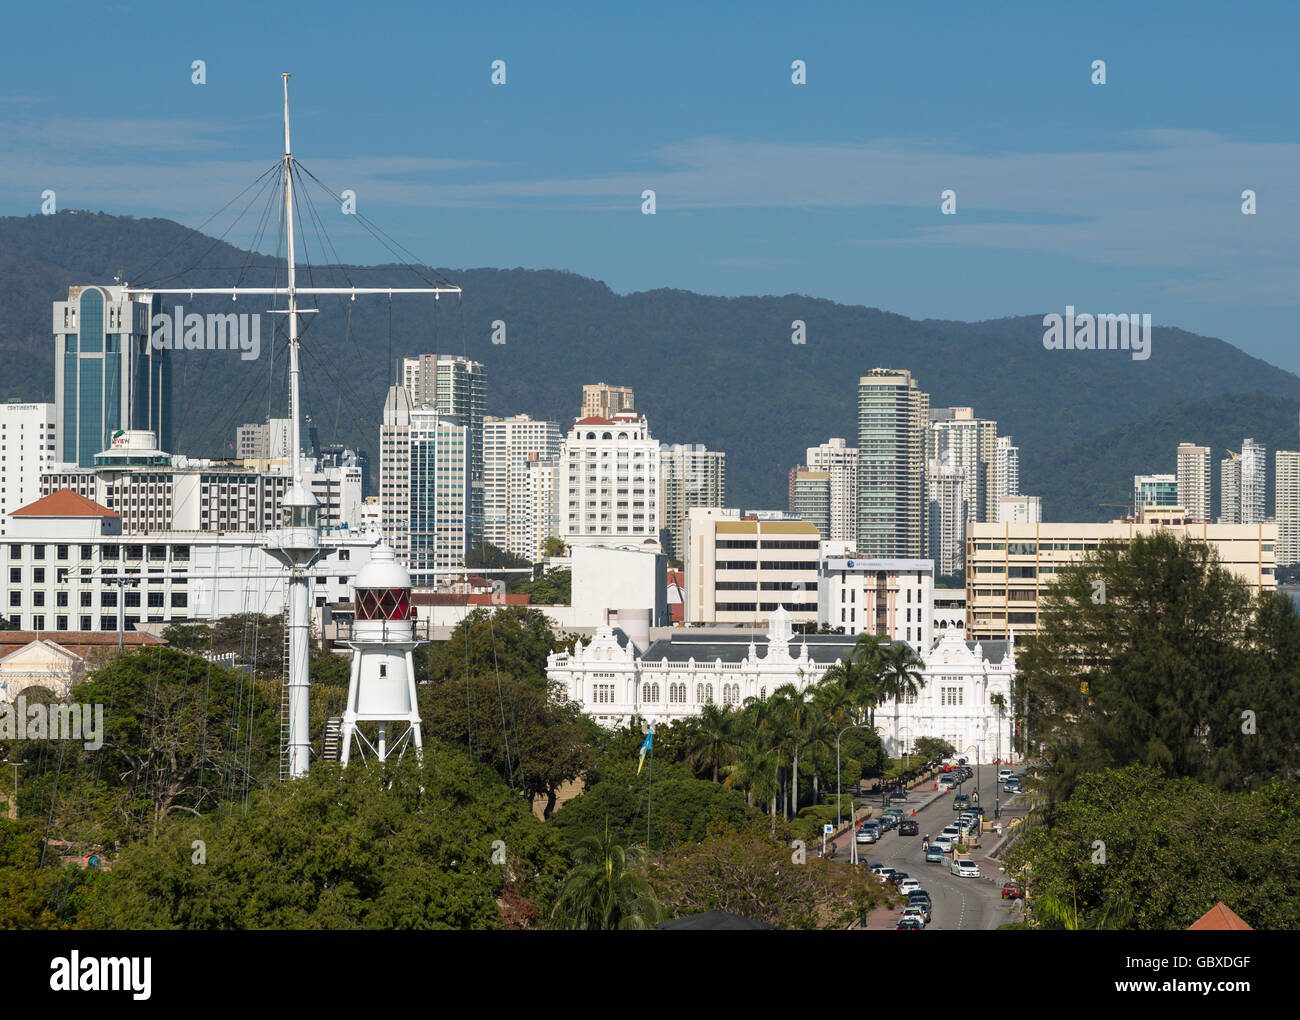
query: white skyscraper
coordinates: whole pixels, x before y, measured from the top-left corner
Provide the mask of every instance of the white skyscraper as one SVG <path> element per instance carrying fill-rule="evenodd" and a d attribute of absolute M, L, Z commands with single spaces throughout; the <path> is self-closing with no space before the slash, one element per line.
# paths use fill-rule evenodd
<path fill-rule="evenodd" d="M 1277 564 L 1280 568 L 1300 564 L 1300 452 L 1278 450 L 1275 455 L 1275 512 L 1278 529 Z"/>
<path fill-rule="evenodd" d="M 558 423 L 548 421 L 535 421 L 526 414 L 507 418 L 485 416 L 483 427 L 484 537 L 486 541 L 513 554 L 532 560 L 536 559 L 535 526 L 530 501 L 529 466 L 531 460 L 552 461 L 558 454 L 560 439 Z"/>
<path fill-rule="evenodd" d="M 994 504 L 1000 496 L 1020 495 L 1019 460 L 1019 450 L 1011 436 L 996 437 L 992 477 L 992 485 Z"/>
<path fill-rule="evenodd" d="M 1253 439 L 1248 438 L 1243 441 L 1241 456 L 1241 523 L 1247 524 L 1259 523 L 1265 521 L 1266 495 L 1266 449 L 1264 445 L 1256 443 Z"/>
<path fill-rule="evenodd" d="M 1188 519 L 1207 522 L 1211 520 L 1211 471 L 1210 448 L 1182 442 L 1177 449 L 1177 503 L 1187 510 Z"/>
<path fill-rule="evenodd" d="M 391 387 L 385 406 L 380 445 L 380 495 L 383 538 L 396 550 L 398 560 L 407 564 L 413 576 L 431 581 L 437 569 L 462 566 L 469 545 L 470 435 L 468 427 L 442 417 L 431 407 L 412 408 L 408 392 L 402 387 Z"/>
<path fill-rule="evenodd" d="M 659 472 L 659 444 L 650 437 L 646 418 L 636 411 L 619 411 L 608 417 L 589 416 L 575 421 L 562 444 L 559 517 L 566 544 L 640 547 L 647 539 L 658 543 L 660 477 Z"/>
<path fill-rule="evenodd" d="M 830 476 L 830 534 L 824 537 L 837 541 L 858 542 L 858 518 L 857 497 L 859 473 L 859 450 L 855 447 L 848 447 L 844 438 L 832 438 L 819 446 L 806 448 L 806 465 L 809 471 L 826 471 Z"/>
<path fill-rule="evenodd" d="M 996 455 L 997 421 L 976 418 L 971 407 L 933 408 L 929 413 L 929 428 L 927 436 L 927 461 L 934 460 L 941 466 L 961 472 L 964 486 L 963 499 L 967 521 L 989 521 L 997 510 L 992 490 Z"/>
<path fill-rule="evenodd" d="M 58 456 L 55 403 L 27 403 L 11 400 L 5 404 L 0 404 L 0 484 L 0 534 L 6 534 L 9 513 L 36 501 L 41 496 L 40 483 L 42 473 L 52 470 Z"/>
<path fill-rule="evenodd" d="M 969 517 L 968 488 L 964 471 L 936 459 L 930 459 L 927 473 L 927 486 L 930 558 L 934 559 L 936 572 L 941 576 L 949 576 L 964 570 L 965 548 L 965 526 Z"/>
<path fill-rule="evenodd" d="M 1228 450 L 1228 457 L 1221 461 L 1221 507 L 1219 522 L 1227 524 L 1250 524 L 1263 522 L 1265 514 L 1265 480 L 1266 448 L 1251 438 L 1245 438 L 1240 455 Z"/>

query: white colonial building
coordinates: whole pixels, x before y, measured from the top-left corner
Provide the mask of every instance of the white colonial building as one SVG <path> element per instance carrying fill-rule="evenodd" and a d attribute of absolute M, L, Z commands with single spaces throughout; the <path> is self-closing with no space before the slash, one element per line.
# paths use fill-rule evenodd
<path fill-rule="evenodd" d="M 695 716 L 709 702 L 740 707 L 749 697 L 765 699 L 781 685 L 793 684 L 802 689 L 818 682 L 830 666 L 853 650 L 853 635 L 795 635 L 789 612 L 779 607 L 771 616 L 766 635 L 740 630 L 684 629 L 642 648 L 620 627 L 602 626 L 588 643 L 578 642 L 573 651 L 548 655 L 547 678 L 563 683 L 569 697 L 599 724 L 616 728 L 637 720 L 657 724 Z M 876 709 L 876 727 L 889 754 L 910 749 L 917 737 L 932 736 L 950 741 L 958 752 L 983 763 L 1011 756 L 1011 712 L 998 713 L 989 699 L 999 692 L 1010 707 L 1015 664 L 1011 641 L 966 642 L 959 630 L 948 630 L 925 653 L 924 685 L 918 697 L 900 703 L 896 720 L 892 703 Z"/>

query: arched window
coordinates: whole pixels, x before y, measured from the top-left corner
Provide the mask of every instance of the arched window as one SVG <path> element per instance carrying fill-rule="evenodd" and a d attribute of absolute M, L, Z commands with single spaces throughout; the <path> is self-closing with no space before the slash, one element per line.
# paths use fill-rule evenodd
<path fill-rule="evenodd" d="M 585 437 L 589 440 L 593 440 L 596 438 L 596 434 L 593 432 L 588 432 Z"/>
<path fill-rule="evenodd" d="M 658 683 L 645 683 L 642 687 L 642 701 L 645 703 L 658 703 L 659 699 L 659 687 Z"/>
<path fill-rule="evenodd" d="M 723 700 L 724 704 L 731 705 L 739 703 L 739 684 L 723 684 Z"/>
<path fill-rule="evenodd" d="M 760 700 L 765 702 L 767 694 L 765 686 L 760 688 L 759 696 Z"/>
<path fill-rule="evenodd" d="M 713 688 L 711 683 L 697 684 L 697 703 L 705 704 L 713 702 Z"/>
<path fill-rule="evenodd" d="M 669 685 L 669 695 L 670 703 L 677 703 L 684 704 L 686 701 L 686 683 L 674 683 Z"/>
<path fill-rule="evenodd" d="M 612 434 L 609 432 L 605 432 L 601 435 L 603 440 L 609 440 L 613 438 Z"/>

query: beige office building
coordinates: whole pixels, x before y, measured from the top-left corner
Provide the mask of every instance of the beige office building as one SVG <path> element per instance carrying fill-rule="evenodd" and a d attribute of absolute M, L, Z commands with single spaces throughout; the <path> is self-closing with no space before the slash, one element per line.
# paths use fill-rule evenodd
<path fill-rule="evenodd" d="M 782 519 L 760 520 L 758 515 L 745 515 L 735 508 L 694 508 L 689 511 L 685 560 L 685 622 L 764 627 L 774 611 L 784 606 L 794 623 L 817 623 L 820 536 L 815 525 L 808 522 Z"/>
<path fill-rule="evenodd" d="M 1161 529 L 1212 543 L 1223 566 L 1259 589 L 1274 589 L 1278 525 L 1274 523 L 1239 525 L 1188 523 L 1183 508 L 1151 508 L 1166 520 L 1184 523 L 1140 523 L 1128 520 L 1108 523 L 1034 523 L 972 524 L 968 529 L 966 567 L 968 638 L 978 640 L 1004 638 L 1013 630 L 1017 641 L 1037 630 L 1039 600 L 1053 581 L 1055 573 L 1107 540 L 1130 541 L 1135 534 L 1151 534 Z"/>
<path fill-rule="evenodd" d="M 581 417 L 595 417 L 608 418 L 620 411 L 630 411 L 634 409 L 633 391 L 631 387 L 609 385 L 602 383 L 584 385 L 581 412 Z"/>

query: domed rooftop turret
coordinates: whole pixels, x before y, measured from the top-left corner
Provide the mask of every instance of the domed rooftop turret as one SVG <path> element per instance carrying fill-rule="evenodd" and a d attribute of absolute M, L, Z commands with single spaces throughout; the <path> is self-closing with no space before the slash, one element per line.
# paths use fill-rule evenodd
<path fill-rule="evenodd" d="M 373 549 L 370 560 L 356 575 L 354 586 L 357 621 L 372 620 L 408 620 L 412 618 L 410 591 L 411 587 L 410 573 L 396 560 L 394 549 L 386 544 L 381 543 Z"/>

